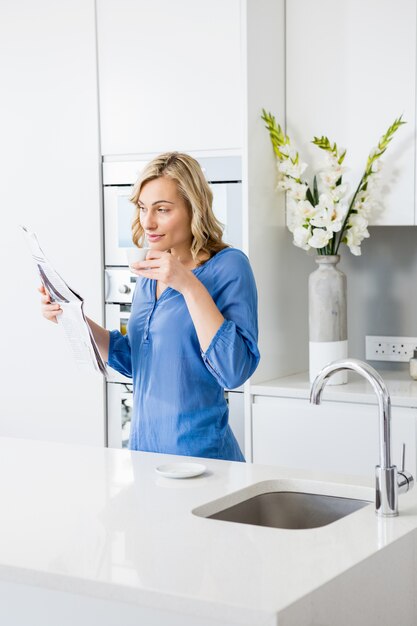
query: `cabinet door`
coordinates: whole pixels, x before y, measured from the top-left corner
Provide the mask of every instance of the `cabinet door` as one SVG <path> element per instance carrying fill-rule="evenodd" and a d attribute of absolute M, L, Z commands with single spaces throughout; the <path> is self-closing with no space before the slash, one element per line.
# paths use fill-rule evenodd
<path fill-rule="evenodd" d="M 101 239 L 101 192 L 98 163 L 99 146 L 96 79 L 95 0 L 75 0 L 60 2 L 53 0 L 2 0 L 0 4 L 0 73 L 1 95 L 0 135 L 1 139 L 0 169 L 4 183 L 1 187 L 0 266 L 2 270 L 2 297 L 0 309 L 0 321 L 3 332 L 1 349 L 3 356 L 0 366 L 0 437 L 15 437 L 102 446 L 105 442 L 104 379 L 95 372 L 77 367 L 62 328 L 46 323 L 39 311 L 38 276 L 18 224 L 24 224 L 36 231 L 45 254 L 68 283 L 85 298 L 89 316 L 101 324 L 103 307 Z"/>
<path fill-rule="evenodd" d="M 196 2 L 192 0 L 135 0 L 97 0 L 98 22 L 100 114 L 102 153 L 106 155 L 157 152 L 176 149 L 191 151 L 241 148 L 240 11 L 239 0 Z"/>
<path fill-rule="evenodd" d="M 305 400 L 256 396 L 252 407 L 253 435 L 253 459 L 255 463 L 269 464 L 295 468 L 358 475 L 373 475 L 375 467 L 379 462 L 379 428 L 378 409 L 376 405 L 353 404 L 338 402 L 324 402 L 319 406 L 311 405 Z M 404 441 L 407 447 L 406 458 L 406 469 L 416 475 L 416 413 L 414 408 L 392 407 L 392 464 L 401 465 L 401 446 Z"/>
<path fill-rule="evenodd" d="M 244 402 L 244 395 L 243 391 L 227 391 L 226 394 L 229 410 L 229 424 L 237 440 L 243 454 L 245 454 L 245 437 Z"/>
<path fill-rule="evenodd" d="M 394 0 L 350 0 L 342 2 L 331 0 L 291 0 L 287 5 L 287 131 L 300 149 L 304 160 L 316 168 L 322 158 L 323 152 L 310 143 L 314 136 L 327 135 L 330 139 L 347 148 L 345 163 L 349 170 L 344 177 L 350 182 L 350 193 L 354 191 L 362 175 L 368 154 L 394 119 L 402 114 L 408 125 L 400 128 L 384 156 L 381 211 L 372 220 L 373 224 L 390 225 L 415 225 L 414 193 L 415 169 L 414 158 L 415 130 L 416 34 L 416 0 L 403 0 L 400 4 Z"/>

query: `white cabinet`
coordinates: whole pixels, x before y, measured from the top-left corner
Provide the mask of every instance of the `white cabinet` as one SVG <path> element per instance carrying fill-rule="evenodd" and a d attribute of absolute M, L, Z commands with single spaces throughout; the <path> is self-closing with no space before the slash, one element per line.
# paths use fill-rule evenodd
<path fill-rule="evenodd" d="M 345 163 L 350 170 L 345 177 L 350 183 L 350 192 L 354 192 L 363 172 L 368 154 L 394 119 L 402 114 L 408 124 L 400 128 L 384 156 L 384 180 L 382 199 L 382 210 L 373 220 L 373 224 L 390 225 L 412 225 L 416 223 L 414 202 L 415 168 L 416 17 L 416 0 L 402 0 L 400 4 L 394 0 L 349 0 L 338 2 L 331 0 L 292 0 L 286 4 L 286 37 L 287 89 L 286 96 L 287 132 L 299 148 L 305 161 L 316 166 L 324 153 L 310 143 L 314 136 L 326 135 L 348 150 Z"/>
<path fill-rule="evenodd" d="M 257 463 L 277 465 L 286 467 L 358 475 L 373 475 L 375 466 L 379 463 L 379 422 L 377 405 L 325 401 L 319 406 L 310 405 L 307 399 L 283 398 L 264 396 L 255 396 L 252 408 L 253 438 L 253 461 Z M 392 407 L 392 463 L 400 467 L 402 443 L 406 443 L 406 469 L 415 476 L 417 463 L 416 442 L 417 408 Z"/>
<path fill-rule="evenodd" d="M 149 0 L 97 0 L 101 143 L 102 155 L 159 152 L 176 149 L 188 151 L 230 149 L 234 150 L 242 148 L 242 127 L 241 108 L 242 104 L 240 30 L 240 0 L 211 0 L 203 3 L 192 0 L 160 0 L 156 2 Z"/>
<path fill-rule="evenodd" d="M 0 262 L 2 269 L 2 298 L 0 304 L 0 317 L 3 330 L 0 370 L 0 436 L 32 438 L 103 446 L 105 439 L 103 380 L 100 375 L 78 369 L 61 328 L 41 318 L 37 273 L 18 225 L 26 224 L 37 232 L 44 252 L 69 284 L 85 297 L 86 313 L 100 322 L 102 317 L 101 250 L 101 224 L 99 160 L 98 113 L 96 81 L 95 0 L 73 0 L 69 3 L 50 0 L 2 0 L 1 5 L 0 32 L 1 45 L 0 76 L 2 90 L 0 126 L 1 145 L 0 166 L 4 182 L 1 191 Z"/>

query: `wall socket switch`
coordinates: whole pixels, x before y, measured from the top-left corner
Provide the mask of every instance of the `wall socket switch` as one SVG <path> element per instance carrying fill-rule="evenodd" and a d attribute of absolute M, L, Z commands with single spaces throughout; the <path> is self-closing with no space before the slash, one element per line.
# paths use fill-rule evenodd
<path fill-rule="evenodd" d="M 372 336 L 366 336 L 366 360 L 406 362 L 413 356 L 414 350 L 417 350 L 417 338 L 413 337 Z"/>

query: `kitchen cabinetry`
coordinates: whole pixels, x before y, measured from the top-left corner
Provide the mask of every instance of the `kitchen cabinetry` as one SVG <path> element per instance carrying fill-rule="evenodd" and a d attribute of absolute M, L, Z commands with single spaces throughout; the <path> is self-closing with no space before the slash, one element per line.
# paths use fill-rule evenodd
<path fill-rule="evenodd" d="M 371 475 L 378 460 L 378 414 L 375 398 L 368 393 L 350 394 L 351 384 L 342 386 L 338 396 L 327 390 L 321 407 L 310 407 L 308 403 L 308 381 L 299 376 L 292 385 L 280 385 L 283 377 L 305 370 L 308 360 L 307 278 L 313 269 L 312 258 L 293 247 L 283 219 L 283 196 L 275 192 L 272 154 L 268 164 L 268 146 L 263 144 L 254 120 L 261 107 L 273 111 L 278 121 L 282 122 L 304 159 L 315 171 L 324 153 L 309 143 L 314 136 L 323 134 L 348 149 L 345 165 L 349 168 L 345 176 L 353 193 L 362 173 L 369 152 L 392 121 L 402 113 L 407 124 L 401 127 L 383 158 L 384 164 L 382 209 L 371 223 L 385 225 L 415 225 L 415 181 L 416 2 L 405 0 L 400 9 L 393 0 L 348 1 L 335 3 L 330 0 L 291 0 L 285 3 L 285 58 L 284 103 L 280 99 L 273 81 L 262 73 L 273 30 L 263 18 L 266 4 L 256 8 L 247 2 L 248 96 L 248 197 L 249 251 L 259 290 L 260 347 L 261 363 L 251 380 L 250 395 L 253 462 Z M 393 462 L 399 464 L 402 441 L 407 443 L 407 467 L 414 473 L 416 468 L 416 431 L 417 405 L 414 388 L 395 394 L 390 387 L 392 400 Z M 386 289 L 386 283 L 374 280 L 382 250 L 369 259 L 363 288 Z M 375 302 L 363 300 L 355 314 L 368 316 L 370 324 L 386 322 L 375 309 Z M 265 48 L 251 43 L 252 28 L 256 25 L 264 34 Z M 404 290 L 402 269 L 396 273 L 396 288 Z M 280 83 L 282 68 L 278 62 L 273 78 Z M 280 59 L 277 36 L 271 58 Z M 403 371 L 403 386 L 414 385 Z M 256 60 L 259 76 L 251 72 Z"/>
<path fill-rule="evenodd" d="M 98 374 L 78 369 L 61 329 L 41 317 L 38 288 L 39 280 L 18 224 L 26 224 L 38 234 L 43 250 L 65 280 L 85 298 L 86 313 L 98 322 L 102 322 L 101 247 L 101 225 L 98 116 L 94 0 L 73 0 L 69 2 L 14 0 L 5 0 L 1 2 L 0 33 L 1 46 L 0 77 L 2 92 L 0 127 L 1 144 L 0 168 L 4 182 L 1 192 L 0 262 L 2 269 L 1 325 L 3 329 L 0 369 L 0 436 L 29 438 L 103 446 L 105 442 L 104 397 L 103 380 Z"/>
<path fill-rule="evenodd" d="M 320 406 L 309 405 L 307 375 L 298 375 L 274 381 L 272 386 L 265 386 L 262 394 L 262 384 L 253 388 L 252 420 L 253 428 L 253 462 L 278 465 L 290 468 L 300 468 L 357 475 L 372 475 L 375 467 L 379 462 L 379 414 L 375 395 L 369 384 L 364 381 L 351 381 L 346 385 L 325 388 Z M 392 404 L 391 463 L 401 466 L 402 443 L 406 443 L 406 468 L 415 476 L 417 472 L 417 406 L 416 402 L 417 384 L 391 379 L 389 374 L 386 380 L 389 389 L 394 389 L 394 394 L 401 388 L 400 396 L 392 395 Z M 299 385 L 297 392 L 292 385 L 298 381 Z"/>
<path fill-rule="evenodd" d="M 375 467 L 379 462 L 379 430 L 378 409 L 376 405 L 371 405 L 337 402 L 323 402 L 319 407 L 311 405 L 305 400 L 255 396 L 253 407 L 253 459 L 254 463 L 272 464 L 286 467 L 328 471 L 356 475 L 372 475 Z M 416 438 L 417 408 L 392 407 L 392 462 L 399 466 L 401 462 L 401 443 L 406 442 L 407 469 L 416 475 Z"/>
<path fill-rule="evenodd" d="M 213 0 L 207 3 L 185 0 L 153 2 L 149 0 L 97 0 L 101 143 L 102 155 L 135 154 L 179 149 L 187 151 L 228 149 L 237 150 L 242 148 L 240 17 L 240 0 Z"/>
<path fill-rule="evenodd" d="M 356 189 L 371 149 L 395 118 L 402 114 L 408 123 L 398 131 L 384 158 L 384 183 L 382 191 L 381 206 L 371 222 L 376 225 L 416 225 L 414 194 L 415 171 L 416 22 L 416 4 L 414 0 L 403 0 L 400 5 L 392 0 L 352 0 L 341 2 L 329 0 L 292 0 L 286 4 L 286 60 L 287 68 L 286 111 L 287 131 L 300 150 L 304 160 L 316 167 L 324 154 L 310 143 L 314 136 L 326 135 L 347 149 L 345 164 L 350 169 L 344 177 L 350 182 L 350 193 Z"/>

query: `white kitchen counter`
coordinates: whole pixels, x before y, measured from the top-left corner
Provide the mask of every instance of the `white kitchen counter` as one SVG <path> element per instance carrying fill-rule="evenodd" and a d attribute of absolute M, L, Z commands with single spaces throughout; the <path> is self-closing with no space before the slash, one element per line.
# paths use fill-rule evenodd
<path fill-rule="evenodd" d="M 253 395 L 262 395 L 284 397 L 301 398 L 305 399 L 309 398 L 311 385 L 309 381 L 308 371 L 251 385 L 250 390 Z M 377 404 L 377 399 L 375 393 L 370 384 L 362 377 L 352 372 L 348 372 L 348 384 L 338 385 L 331 385 L 327 384 L 322 396 L 324 400 L 347 402 Z M 417 407 L 417 382 L 410 378 L 407 372 L 401 371 L 384 370 L 379 372 L 389 389 L 392 406 Z"/>
<path fill-rule="evenodd" d="M 321 476 L 271 467 L 204 459 L 208 472 L 197 478 L 178 480 L 161 477 L 154 470 L 159 464 L 187 458 L 4 438 L 0 442 L 0 622 L 8 626 L 85 624 L 101 626 L 134 624 L 184 626 L 240 624 L 249 626 L 264 625 L 345 624 L 344 620 L 326 622 L 343 602 L 361 608 L 362 598 L 372 597 L 385 581 L 404 605 L 404 588 L 415 611 L 410 586 L 416 583 L 415 566 L 411 572 L 411 564 L 416 557 L 417 489 L 400 497 L 400 516 L 394 519 L 377 519 L 373 504 L 328 526 L 309 530 L 283 530 L 205 519 L 192 514 L 192 509 L 263 480 L 281 480 L 282 488 L 373 499 L 373 488 L 358 479 L 340 479 L 317 483 Z M 400 567 L 410 567 L 407 580 L 401 579 Z M 401 626 L 416 623 L 403 616 Z M 377 624 L 389 624 L 383 619 L 390 611 L 386 610 Z M 355 626 L 372 623 L 356 619 Z M 396 606 L 395 599 L 389 598 L 389 605 Z"/>

